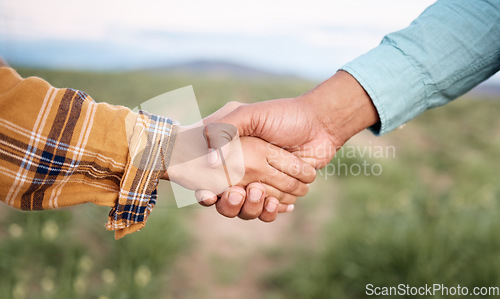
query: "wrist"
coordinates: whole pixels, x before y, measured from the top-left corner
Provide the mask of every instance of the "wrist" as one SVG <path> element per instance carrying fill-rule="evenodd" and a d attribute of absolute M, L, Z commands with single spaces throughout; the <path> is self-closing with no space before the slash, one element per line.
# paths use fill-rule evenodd
<path fill-rule="evenodd" d="M 317 119 L 328 133 L 336 145 L 341 146 L 353 136 L 365 129 L 378 123 L 379 119 L 378 113 L 369 96 L 357 80 L 348 73 L 344 71 L 338 71 L 336 74 L 307 93 L 301 96 L 302 100 L 307 101 L 307 105 L 311 106 Z"/>

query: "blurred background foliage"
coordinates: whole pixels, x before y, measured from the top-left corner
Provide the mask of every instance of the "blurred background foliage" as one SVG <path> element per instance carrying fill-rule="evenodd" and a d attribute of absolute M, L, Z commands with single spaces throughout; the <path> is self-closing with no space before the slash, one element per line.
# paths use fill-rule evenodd
<path fill-rule="evenodd" d="M 212 209 L 194 206 L 178 210 L 168 190 L 164 192 L 145 229 L 117 241 L 103 228 L 108 212 L 106 208 L 89 205 L 56 211 L 18 212 L 3 205 L 0 209 L 0 298 L 326 298 L 365 298 L 365 285 L 392 286 L 402 283 L 418 286 L 439 283 L 449 286 L 500 286 L 500 219 L 497 215 L 500 207 L 500 102 L 468 95 L 442 108 L 432 110 L 387 136 L 375 137 L 366 131 L 349 141 L 348 146 L 369 147 L 395 147 L 395 155 L 388 157 L 336 157 L 330 165 L 342 163 L 348 166 L 365 162 L 382 165 L 382 175 L 360 176 L 320 172 L 307 197 L 299 200 L 293 213 L 282 216 L 273 224 L 222 218 Z M 208 115 L 230 100 L 247 102 L 300 95 L 318 83 L 291 77 L 259 78 L 241 78 L 226 76 L 199 76 L 148 71 L 124 73 L 98 73 L 27 69 L 17 69 L 22 76 L 38 75 L 57 87 L 69 87 L 87 92 L 96 100 L 132 107 L 161 93 L 192 84 L 203 115 Z"/>

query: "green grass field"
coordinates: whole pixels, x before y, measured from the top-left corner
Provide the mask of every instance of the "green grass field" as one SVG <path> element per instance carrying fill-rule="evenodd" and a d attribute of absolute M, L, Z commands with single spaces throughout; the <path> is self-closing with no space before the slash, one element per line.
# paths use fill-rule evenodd
<path fill-rule="evenodd" d="M 280 227 L 264 247 L 250 247 L 244 254 L 226 255 L 222 249 L 206 247 L 207 241 L 199 238 L 199 228 L 189 220 L 209 212 L 199 207 L 176 209 L 170 194 L 162 195 L 166 203 L 154 211 L 144 230 L 117 241 L 103 228 L 108 212 L 106 208 L 89 205 L 58 211 L 18 212 L 3 205 L 0 209 L 0 298 L 235 298 L 233 291 L 241 298 L 365 298 L 365 285 L 395 286 L 401 283 L 416 286 L 438 283 L 447 286 L 485 287 L 500 286 L 500 183 L 500 102 L 464 96 L 445 107 L 432 110 L 387 136 L 375 137 L 365 132 L 347 143 L 348 148 L 391 148 L 394 154 L 380 156 L 337 156 L 330 165 L 344 164 L 349 170 L 363 164 L 376 165 L 382 170 L 379 175 L 361 175 L 320 172 L 307 197 L 299 200 L 292 215 L 265 227 L 270 230 Z M 189 77 L 157 73 L 97 73 L 20 69 L 20 74 L 41 76 L 55 86 L 79 89 L 89 94 L 96 100 L 132 107 L 161 93 L 188 85 L 193 85 L 202 114 L 208 115 L 229 100 L 248 102 L 299 95 L 313 87 L 316 83 L 297 79 L 253 79 Z M 253 271 L 252 262 L 266 260 L 250 280 L 244 273 Z M 211 232 L 213 239 L 230 235 L 224 230 Z M 211 277 L 196 277 L 203 263 L 210 265 L 203 274 Z M 241 248 L 237 241 L 221 245 Z M 264 240 L 260 235 L 251 244 Z M 250 222 L 245 229 L 257 227 Z"/>

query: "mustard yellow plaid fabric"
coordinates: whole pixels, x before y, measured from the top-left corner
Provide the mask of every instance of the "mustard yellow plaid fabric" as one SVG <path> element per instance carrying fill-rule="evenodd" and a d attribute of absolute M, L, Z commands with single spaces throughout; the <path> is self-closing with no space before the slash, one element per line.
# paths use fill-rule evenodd
<path fill-rule="evenodd" d="M 89 202 L 112 207 L 106 226 L 108 230 L 115 230 L 116 239 L 142 228 L 156 202 L 156 189 L 159 178 L 165 172 L 174 142 L 173 138 L 177 125 L 169 119 L 149 114 L 145 112 L 133 113 L 128 108 L 95 102 L 86 94 L 78 90 L 54 88 L 42 79 L 34 77 L 23 79 L 12 68 L 0 67 L 0 196 L 3 202 L 15 208 L 29 211 L 65 207 Z"/>

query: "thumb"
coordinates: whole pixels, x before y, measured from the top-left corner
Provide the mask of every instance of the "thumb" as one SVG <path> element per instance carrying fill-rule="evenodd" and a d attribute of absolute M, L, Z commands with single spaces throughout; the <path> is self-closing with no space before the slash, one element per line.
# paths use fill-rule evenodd
<path fill-rule="evenodd" d="M 208 162 L 209 166 L 215 168 L 221 166 L 224 161 L 225 157 L 229 156 L 230 148 L 230 142 L 237 136 L 238 132 L 237 128 L 234 125 L 226 123 L 210 123 L 205 126 L 203 131 L 203 135 L 207 143 L 209 150 L 208 158 Z"/>
<path fill-rule="evenodd" d="M 207 123 L 204 133 L 209 149 L 213 149 L 209 153 L 208 162 L 211 167 L 218 167 L 223 163 L 222 159 L 228 155 L 230 150 L 229 143 L 233 140 L 236 135 L 241 136 L 251 136 L 253 131 L 254 131 L 252 126 L 258 121 L 254 117 L 253 109 L 255 104 L 243 104 L 235 102 L 230 102 L 213 114 L 204 119 L 204 123 Z"/>
<path fill-rule="evenodd" d="M 229 102 L 221 108 L 212 114 L 206 117 L 203 121 L 204 124 L 211 123 L 216 123 L 223 124 L 221 123 L 231 124 L 235 126 L 240 136 L 250 136 L 253 131 L 253 126 L 258 122 L 257 118 L 261 116 L 256 112 L 260 110 L 257 106 L 260 103 L 254 104 L 245 104 L 237 102 Z"/>
<path fill-rule="evenodd" d="M 261 103 L 255 103 L 253 104 L 249 104 L 241 105 L 236 108 L 225 115 L 219 118 L 216 122 L 230 124 L 236 127 L 239 136 L 255 136 L 255 128 L 257 127 L 264 115 L 262 109 L 263 108 Z"/>

